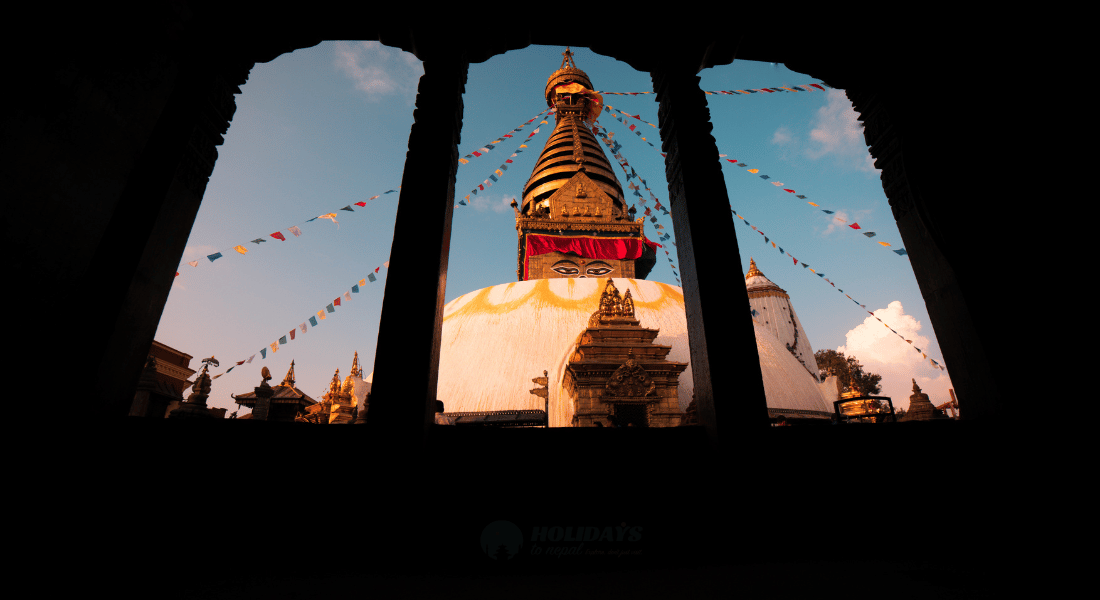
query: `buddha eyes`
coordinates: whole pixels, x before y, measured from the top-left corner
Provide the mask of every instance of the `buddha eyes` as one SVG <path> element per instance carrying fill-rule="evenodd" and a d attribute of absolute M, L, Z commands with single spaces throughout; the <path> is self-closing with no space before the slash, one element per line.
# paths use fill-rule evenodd
<path fill-rule="evenodd" d="M 561 262 L 552 266 L 551 270 L 561 275 L 568 276 L 573 276 L 580 275 L 583 271 L 575 263 L 567 262 Z M 583 268 L 584 276 L 601 276 L 612 272 L 613 268 L 606 264 L 597 262 L 590 264 Z"/>
<path fill-rule="evenodd" d="M 557 265 L 553 267 L 552 266 L 552 270 L 560 274 L 565 275 L 575 275 L 579 273 L 579 269 L 575 267 L 568 266 L 562 265 Z"/>

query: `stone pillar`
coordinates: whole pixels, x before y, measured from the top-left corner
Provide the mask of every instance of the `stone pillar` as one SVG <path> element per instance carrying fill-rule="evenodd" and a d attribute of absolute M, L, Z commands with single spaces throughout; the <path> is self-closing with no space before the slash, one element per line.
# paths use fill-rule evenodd
<path fill-rule="evenodd" d="M 717 443 L 719 422 L 723 440 L 728 440 L 742 432 L 766 430 L 769 420 L 754 330 L 748 312 L 748 296 L 743 284 L 728 288 L 724 276 L 731 271 L 731 265 L 740 265 L 740 256 L 726 188 L 711 125 L 705 95 L 698 86 L 699 78 L 685 63 L 665 63 L 651 73 L 658 102 L 662 148 L 666 155 L 666 175 L 669 187 L 669 204 L 675 230 L 687 319 L 690 358 L 699 423 L 705 426 L 712 441 Z M 732 369 L 735 377 L 714 377 Z"/>
<path fill-rule="evenodd" d="M 366 416 L 367 426 L 373 430 L 418 444 L 428 432 L 434 416 L 441 331 L 460 132 L 463 112 L 462 95 L 467 76 L 468 62 L 463 58 L 426 58 L 419 88 L 403 177 L 381 315 L 369 411 Z"/>
<path fill-rule="evenodd" d="M 906 101 L 903 96 L 910 92 L 876 79 L 873 85 L 862 80 L 847 86 L 846 93 L 865 125 L 865 136 L 877 168 L 882 170 L 881 179 L 917 282 L 954 388 L 958 390 L 959 406 L 966 407 L 967 419 L 992 420 L 1004 415 L 1004 398 L 992 370 L 987 345 L 983 333 L 1000 327 L 982 313 L 995 311 L 970 310 L 983 306 L 973 300 L 987 293 L 982 287 L 988 280 L 988 275 L 970 267 L 966 255 L 982 245 L 970 231 L 952 222 L 959 221 L 954 205 L 938 199 L 961 195 L 960 187 L 936 177 L 946 164 L 967 162 L 971 155 L 959 156 L 956 162 L 945 156 L 941 138 L 933 133 L 938 124 L 953 118 L 955 113 L 930 111 L 925 103 Z M 968 171 L 984 172 L 968 161 Z M 983 139 L 979 134 L 968 132 L 972 139 Z M 987 319 L 984 328 L 978 325 L 982 318 Z M 988 226 L 989 231 L 998 231 L 998 227 Z"/>
<path fill-rule="evenodd" d="M 266 421 L 270 420 L 271 408 L 271 398 L 275 391 L 264 381 L 261 385 L 254 388 L 256 399 L 256 403 L 252 413 L 252 420 Z"/>

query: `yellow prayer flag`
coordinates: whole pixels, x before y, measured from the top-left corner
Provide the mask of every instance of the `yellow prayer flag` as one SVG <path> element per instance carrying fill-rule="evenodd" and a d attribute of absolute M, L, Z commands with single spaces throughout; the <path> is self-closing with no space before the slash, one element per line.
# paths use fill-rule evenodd
<path fill-rule="evenodd" d="M 748 172 L 753 173 L 758 173 L 759 171 L 759 169 L 749 169 Z"/>
<path fill-rule="evenodd" d="M 812 273 L 813 271 L 816 275 L 816 271 L 814 269 L 811 268 L 809 269 Z"/>
<path fill-rule="evenodd" d="M 820 206 L 812 202 L 808 202 L 809 205 L 817 207 Z"/>
<path fill-rule="evenodd" d="M 464 158 L 460 158 L 459 161 L 462 164 L 466 164 L 470 161 L 469 160 Z"/>
<path fill-rule="evenodd" d="M 493 144 L 500 143 L 502 140 L 499 139 L 489 143 Z"/>
<path fill-rule="evenodd" d="M 240 245 L 239 245 L 234 248 L 237 251 L 242 254 L 246 254 L 247 253 L 247 249 Z"/>
<path fill-rule="evenodd" d="M 366 286 L 366 279 L 362 279 L 357 283 L 361 286 Z"/>
<path fill-rule="evenodd" d="M 502 176 L 502 171 L 498 169 L 495 172 L 496 175 L 501 176 Z"/>
<path fill-rule="evenodd" d="M 771 242 L 771 243 L 774 249 L 776 247 L 776 243 L 775 242 Z"/>
<path fill-rule="evenodd" d="M 520 148 L 526 148 L 529 147 L 525 144 L 521 144 Z"/>
<path fill-rule="evenodd" d="M 890 244 L 885 242 L 878 242 L 882 245 L 887 247 L 891 245 Z"/>
<path fill-rule="evenodd" d="M 323 320 L 326 318 L 324 314 L 324 311 L 318 311 L 317 315 L 318 315 L 319 318 Z"/>

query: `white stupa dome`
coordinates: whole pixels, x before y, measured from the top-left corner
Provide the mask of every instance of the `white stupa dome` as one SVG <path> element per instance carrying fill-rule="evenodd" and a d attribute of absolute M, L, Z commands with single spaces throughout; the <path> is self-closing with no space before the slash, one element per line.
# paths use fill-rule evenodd
<path fill-rule="evenodd" d="M 544 409 L 544 400 L 529 393 L 536 386 L 531 380 L 549 371 L 550 427 L 570 426 L 574 412 L 573 402 L 562 386 L 566 363 L 598 302 L 606 281 L 589 277 L 533 280 L 497 285 L 459 296 L 444 307 L 437 394 L 448 412 Z M 773 409 L 831 412 L 814 378 L 761 323 L 753 319 L 768 406 Z M 690 363 L 686 318 L 682 288 L 658 282 L 630 279 L 613 279 L 615 286 L 623 293 L 629 289 L 634 300 L 635 314 L 642 327 L 660 330 L 654 343 L 673 347 L 666 360 Z M 680 409 L 685 411 L 692 397 L 693 383 L 690 365 L 680 377 L 678 392 Z"/>

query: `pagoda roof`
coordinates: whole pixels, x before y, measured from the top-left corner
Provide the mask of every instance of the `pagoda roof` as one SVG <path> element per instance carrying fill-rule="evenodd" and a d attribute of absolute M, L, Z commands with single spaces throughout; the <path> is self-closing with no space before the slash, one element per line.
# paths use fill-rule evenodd
<path fill-rule="evenodd" d="M 313 399 L 297 388 L 293 386 L 284 385 L 272 386 L 273 394 L 271 400 L 280 404 L 296 402 L 306 406 L 317 404 L 317 401 Z M 243 394 L 233 396 L 237 404 L 252 407 L 256 404 L 256 395 L 254 391 Z"/>

